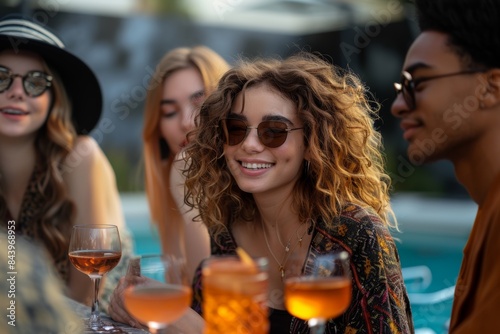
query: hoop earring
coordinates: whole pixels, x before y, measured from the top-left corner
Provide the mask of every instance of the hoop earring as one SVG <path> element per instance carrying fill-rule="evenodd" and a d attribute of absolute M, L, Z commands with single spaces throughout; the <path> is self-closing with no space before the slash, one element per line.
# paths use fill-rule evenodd
<path fill-rule="evenodd" d="M 310 171 L 310 162 L 309 160 L 305 160 L 305 170 L 308 175 Z"/>

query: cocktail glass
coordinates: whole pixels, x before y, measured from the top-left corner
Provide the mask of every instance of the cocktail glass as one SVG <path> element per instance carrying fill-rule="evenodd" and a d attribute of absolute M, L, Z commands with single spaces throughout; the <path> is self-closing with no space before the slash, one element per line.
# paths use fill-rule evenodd
<path fill-rule="evenodd" d="M 146 325 L 151 333 L 165 333 L 168 325 L 180 318 L 186 311 L 191 303 L 192 291 L 187 279 L 186 268 L 184 259 L 164 254 L 156 255 L 144 255 L 139 258 L 138 263 L 141 278 L 136 283 L 125 290 L 124 297 L 125 306 L 129 313 L 141 323 Z M 129 265 L 129 271 L 132 271 Z"/>
<path fill-rule="evenodd" d="M 326 323 L 329 319 L 334 318 L 342 314 L 347 309 L 350 304 L 352 291 L 350 270 L 349 267 L 349 257 L 348 253 L 344 251 L 340 252 L 317 256 L 314 262 L 311 274 L 285 278 L 285 305 L 289 313 L 299 318 L 307 321 L 312 334 L 324 334 Z"/>
<path fill-rule="evenodd" d="M 250 333 L 257 334 L 267 334 L 269 330 L 268 309 L 267 303 L 268 291 L 268 275 L 267 271 L 268 263 L 266 258 L 255 259 L 253 263 L 247 263 L 234 256 L 213 256 L 204 261 L 202 271 L 203 303 L 202 308 L 205 321 L 205 334 L 231 333 L 236 334 Z"/>

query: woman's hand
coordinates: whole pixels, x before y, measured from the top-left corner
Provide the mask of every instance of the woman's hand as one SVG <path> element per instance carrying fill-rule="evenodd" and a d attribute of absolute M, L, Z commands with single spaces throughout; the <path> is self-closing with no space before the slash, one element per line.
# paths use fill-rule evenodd
<path fill-rule="evenodd" d="M 204 330 L 204 321 L 202 317 L 192 309 L 190 307 L 182 317 L 167 327 L 167 334 L 202 334 Z"/>
<path fill-rule="evenodd" d="M 133 327 L 140 328 L 145 328 L 134 318 L 128 313 L 125 307 L 124 302 L 124 294 L 126 289 L 131 286 L 138 284 L 139 282 L 143 282 L 145 278 L 133 275 L 126 275 L 119 280 L 118 284 L 112 294 L 110 298 L 110 303 L 108 308 L 108 312 L 112 319 L 119 322 L 128 324 Z"/>
<path fill-rule="evenodd" d="M 127 312 L 124 303 L 124 293 L 127 288 L 134 285 L 149 279 L 133 275 L 132 275 L 128 275 L 121 278 L 111 297 L 108 312 L 112 319 L 119 322 L 128 324 L 133 327 L 147 329 L 146 327 L 142 325 Z M 192 309 L 188 308 L 185 314 L 179 319 L 168 326 L 167 334 L 202 334 L 204 327 L 204 321 L 202 317 Z"/>

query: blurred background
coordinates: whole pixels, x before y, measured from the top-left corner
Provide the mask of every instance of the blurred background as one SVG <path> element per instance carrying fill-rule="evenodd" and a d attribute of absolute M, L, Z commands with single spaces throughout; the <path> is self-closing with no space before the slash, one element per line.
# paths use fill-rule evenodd
<path fill-rule="evenodd" d="M 462 255 L 462 251 L 475 216 L 476 206 L 469 200 L 465 191 L 455 180 L 451 164 L 445 161 L 417 167 L 409 162 L 398 124 L 390 113 L 390 107 L 395 95 L 392 84 L 399 79 L 405 52 L 418 33 L 412 4 L 402 0 L 0 0 L 0 17 L 13 13 L 23 13 L 55 31 L 65 43 L 68 49 L 86 61 L 99 77 L 104 94 L 104 107 L 100 123 L 91 134 L 100 144 L 114 168 L 128 223 L 135 235 L 138 253 L 157 251 L 158 245 L 149 241 L 156 236 L 149 229 L 147 207 L 144 195 L 141 147 L 142 112 L 149 79 L 162 55 L 170 49 L 181 46 L 208 45 L 233 65 L 239 58 L 268 57 L 285 57 L 299 50 L 304 50 L 321 53 L 334 63 L 356 72 L 382 106 L 376 125 L 383 135 L 388 169 L 393 181 L 393 204 L 401 229 L 396 235 L 403 266 L 415 270 L 406 272 L 414 310 L 416 327 L 423 333 L 445 333 L 451 307 L 451 298 Z"/>
<path fill-rule="evenodd" d="M 67 48 L 85 60 L 98 75 L 104 92 L 104 112 L 99 126 L 91 134 L 102 146 L 116 171 L 119 189 L 125 192 L 143 190 L 141 148 L 142 109 L 149 77 L 162 55 L 173 47 L 205 44 L 223 56 L 228 62 L 233 63 L 240 57 L 271 56 L 285 57 L 299 50 L 305 50 L 322 53 L 333 62 L 356 72 L 383 106 L 377 124 L 384 136 L 388 167 L 392 177 L 395 191 L 408 191 L 459 197 L 466 195 L 462 187 L 456 183 L 451 166 L 444 162 L 423 166 L 413 166 L 408 162 L 401 133 L 389 110 L 394 94 L 392 83 L 398 81 L 405 52 L 417 33 L 411 4 L 397 0 L 136 0 L 0 0 L 2 16 L 12 12 L 21 12 L 54 30 L 66 44 Z"/>

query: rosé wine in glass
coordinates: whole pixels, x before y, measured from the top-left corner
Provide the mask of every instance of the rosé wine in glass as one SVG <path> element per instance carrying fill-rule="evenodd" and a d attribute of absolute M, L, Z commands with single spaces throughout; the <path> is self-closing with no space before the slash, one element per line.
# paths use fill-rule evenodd
<path fill-rule="evenodd" d="M 117 226 L 113 225 L 77 225 L 73 226 L 69 247 L 68 254 L 70 261 L 76 269 L 90 277 L 94 284 L 93 301 L 88 326 L 95 331 L 103 332 L 107 332 L 100 318 L 98 296 L 99 286 L 102 276 L 114 268 L 119 263 L 121 256 L 121 245 L 119 233 Z"/>

